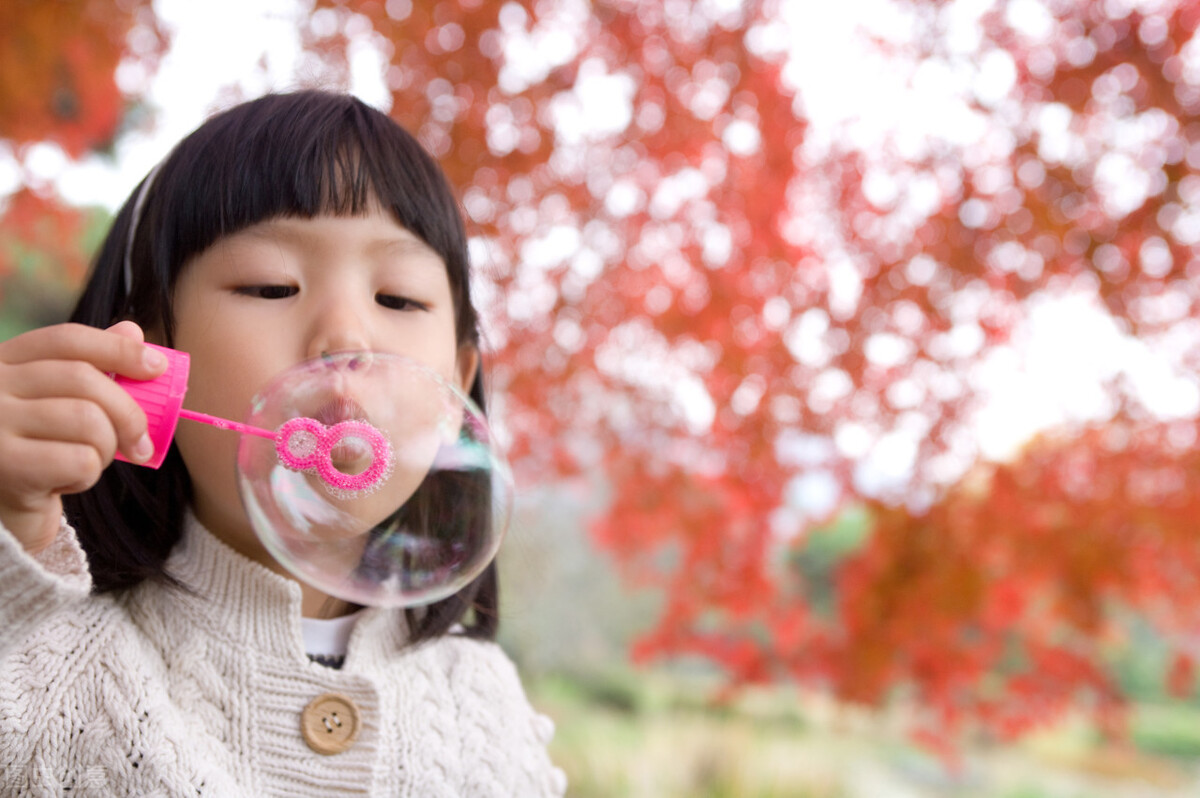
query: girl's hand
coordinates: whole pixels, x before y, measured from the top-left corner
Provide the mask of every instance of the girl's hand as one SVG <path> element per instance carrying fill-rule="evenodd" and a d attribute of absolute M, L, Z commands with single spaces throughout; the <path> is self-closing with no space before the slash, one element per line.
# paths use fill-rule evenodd
<path fill-rule="evenodd" d="M 34 330 L 0 343 L 0 522 L 33 554 L 50 545 L 57 533 L 62 512 L 61 495 L 91 488 L 118 449 L 134 462 L 144 462 L 153 454 L 144 413 L 131 396 L 107 375 L 114 373 L 135 379 L 152 379 L 166 369 L 165 357 L 143 344 L 143 332 L 134 322 L 122 321 L 105 331 L 78 324 L 63 324 Z"/>

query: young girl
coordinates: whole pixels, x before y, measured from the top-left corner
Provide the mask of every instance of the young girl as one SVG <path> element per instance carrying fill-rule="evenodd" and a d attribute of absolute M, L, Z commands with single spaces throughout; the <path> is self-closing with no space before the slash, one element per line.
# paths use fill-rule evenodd
<path fill-rule="evenodd" d="M 406 355 L 460 385 L 483 406 L 476 313 L 471 303 L 465 236 L 458 206 L 438 167 L 409 134 L 383 115 L 351 97 L 315 92 L 267 96 L 217 115 L 180 143 L 117 214 L 70 323 L 36 330 L 0 344 L 0 793 L 5 795 L 414 796 L 562 796 L 566 778 L 546 757 L 553 724 L 530 709 L 513 666 L 495 643 L 497 585 L 494 565 L 456 596 L 416 610 L 354 608 L 291 579 L 256 540 L 234 484 L 237 435 L 196 424 L 181 424 L 163 466 L 155 470 L 112 460 L 117 450 L 136 464 L 152 457 L 145 415 L 109 374 L 150 380 L 166 365 L 144 340 L 187 351 L 192 359 L 186 407 L 236 420 L 272 376 L 303 360 L 338 351 L 371 350 Z"/>

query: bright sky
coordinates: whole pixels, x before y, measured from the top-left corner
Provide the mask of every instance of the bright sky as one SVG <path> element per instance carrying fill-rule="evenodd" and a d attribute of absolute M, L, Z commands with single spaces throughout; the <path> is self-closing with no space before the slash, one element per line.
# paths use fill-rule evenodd
<path fill-rule="evenodd" d="M 222 91 L 240 84 L 247 96 L 292 86 L 300 54 L 297 24 L 299 3 L 294 0 L 207 0 L 201 4 L 187 0 L 155 0 L 156 11 L 171 37 L 171 47 L 149 85 L 147 100 L 157 111 L 152 130 L 136 131 L 119 140 L 115 161 L 95 157 L 79 167 L 64 170 L 57 183 L 65 197 L 71 201 L 117 208 L 146 173 L 182 138 L 222 104 Z M 119 77 L 136 85 L 144 78 L 134 73 L 119 73 Z"/>
<path fill-rule="evenodd" d="M 119 141 L 115 162 L 98 158 L 71 168 L 54 148 L 41 149 L 28 164 L 43 176 L 55 179 L 67 199 L 115 208 L 171 146 L 221 104 L 224 89 L 239 84 L 247 95 L 293 86 L 296 70 L 304 71 L 296 30 L 296 0 L 158 0 L 155 8 L 172 34 L 172 47 L 149 86 L 148 99 L 159 110 L 153 130 L 135 132 Z M 977 446 L 986 457 L 1005 458 L 1038 430 L 1071 420 L 1102 418 L 1109 410 L 1099 386 L 1104 381 L 1123 374 L 1149 406 L 1167 416 L 1192 414 L 1200 407 L 1200 389 L 1182 364 L 1180 355 L 1163 348 L 1152 349 L 1123 336 L 1089 296 L 1071 296 L 1041 298 L 1009 347 L 997 349 L 972 377 L 991 392 L 991 400 L 978 417 Z M 876 36 L 904 39 L 909 25 L 888 0 L 855 0 L 851 2 L 784 2 L 785 25 L 764 34 L 792 45 L 787 79 L 799 88 L 812 128 L 810 139 L 819 144 L 822 136 L 848 135 L 867 148 L 886 130 L 892 130 L 901 149 L 919 149 L 925 131 L 934 124 L 943 136 L 965 143 L 980 135 L 979 120 L 958 101 L 965 89 L 962 76 L 946 69 L 928 68 L 911 73 L 884 62 L 881 54 L 856 35 L 856 26 L 868 25 Z M 873 442 L 850 429 L 837 444 L 860 457 L 860 485 L 884 487 L 903 478 L 924 430 L 912 427 Z M 380 57 L 364 46 L 352 52 L 353 91 L 377 106 L 386 107 Z M 971 51 L 977 34 L 973 22 L 989 0 L 958 0 L 952 27 L 951 50 Z M 981 64 L 976 89 L 1000 97 L 1011 83 L 1012 64 L 1001 57 Z M 1028 25 L 1037 25 L 1037 2 L 1024 0 L 1014 6 L 1028 9 Z M 0 191 L 12 180 L 0 159 Z M 126 72 L 121 77 L 135 86 L 142 76 Z M 817 490 L 811 503 L 819 505 L 825 492 Z M 884 182 L 876 190 L 898 190 Z"/>

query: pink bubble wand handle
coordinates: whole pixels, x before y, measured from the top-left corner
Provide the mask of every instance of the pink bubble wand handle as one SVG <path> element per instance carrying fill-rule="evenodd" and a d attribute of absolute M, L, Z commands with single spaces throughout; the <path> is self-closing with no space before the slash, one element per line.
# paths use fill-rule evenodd
<path fill-rule="evenodd" d="M 181 408 L 178 417 L 206 424 L 222 429 L 247 434 L 251 434 L 274 441 L 278 435 L 271 431 L 203 413 Z"/>

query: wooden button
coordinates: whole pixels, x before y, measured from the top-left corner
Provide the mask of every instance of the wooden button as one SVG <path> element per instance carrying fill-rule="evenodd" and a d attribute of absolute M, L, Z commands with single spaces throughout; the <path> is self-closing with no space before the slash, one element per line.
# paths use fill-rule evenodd
<path fill-rule="evenodd" d="M 333 755 L 346 750 L 352 746 L 358 734 L 360 721 L 358 708 L 349 697 L 334 693 L 326 693 L 314 698 L 301 713 L 301 732 L 306 743 L 314 751 L 323 755 Z"/>

